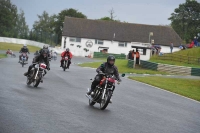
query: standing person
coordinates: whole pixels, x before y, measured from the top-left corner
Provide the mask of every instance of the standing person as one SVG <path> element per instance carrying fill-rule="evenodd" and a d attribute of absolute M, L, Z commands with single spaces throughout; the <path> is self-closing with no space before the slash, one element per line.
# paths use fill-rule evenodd
<path fill-rule="evenodd" d="M 138 49 L 136 49 L 136 54 L 135 52 L 136 56 L 136 64 L 139 64 L 140 56 L 139 51 L 138 53 Z"/>
<path fill-rule="evenodd" d="M 173 43 L 171 41 L 170 48 L 172 54 L 173 48 Z"/>
<path fill-rule="evenodd" d="M 135 53 L 133 49 L 132 52 L 132 60 L 134 60 Z"/>
<path fill-rule="evenodd" d="M 130 60 L 134 59 L 132 57 L 132 51 L 130 50 L 128 55 L 128 59 Z"/>

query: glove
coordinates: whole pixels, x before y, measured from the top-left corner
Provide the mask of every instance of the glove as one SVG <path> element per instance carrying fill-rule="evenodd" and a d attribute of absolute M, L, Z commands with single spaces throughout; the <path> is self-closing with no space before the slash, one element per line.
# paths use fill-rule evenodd
<path fill-rule="evenodd" d="M 101 71 L 99 71 L 99 74 L 103 74 L 103 72 Z"/>
<path fill-rule="evenodd" d="M 118 79 L 118 82 L 122 82 L 122 80 L 120 79 Z"/>

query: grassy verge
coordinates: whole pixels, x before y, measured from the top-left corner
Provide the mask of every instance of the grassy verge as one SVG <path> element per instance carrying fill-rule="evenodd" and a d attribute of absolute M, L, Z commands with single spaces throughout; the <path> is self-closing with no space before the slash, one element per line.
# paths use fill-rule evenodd
<path fill-rule="evenodd" d="M 128 68 L 127 66 L 127 62 L 129 61 L 122 59 L 117 59 L 115 63 L 115 64 L 118 68 L 118 71 L 121 73 L 130 73 L 145 74 L 167 74 L 166 72 L 162 72 L 150 70 L 145 69 L 141 68 L 134 69 L 132 68 Z M 102 60 L 101 62 L 97 62 L 87 63 L 79 64 L 79 66 L 86 67 L 90 67 L 95 68 L 99 67 L 102 63 L 103 62 L 107 61 L 105 60 L 107 59 L 100 59 Z"/>
<path fill-rule="evenodd" d="M 0 60 L 2 58 L 6 58 L 6 54 L 0 54 Z"/>
<path fill-rule="evenodd" d="M 7 51 L 7 49 L 11 49 L 13 51 L 20 51 L 20 50 L 23 46 L 23 44 L 18 44 L 8 43 L 0 42 L 0 50 L 4 50 Z M 34 52 L 41 49 L 39 47 L 27 45 L 27 46 L 29 50 L 29 52 Z"/>
<path fill-rule="evenodd" d="M 171 61 L 167 60 L 160 60 L 153 58 L 151 58 L 150 61 L 153 62 L 165 64 L 174 65 L 180 66 L 193 67 L 200 68 L 200 65 L 191 64 L 187 64 L 182 62 Z"/>
<path fill-rule="evenodd" d="M 195 100 L 200 101 L 200 80 L 188 79 L 178 79 L 174 78 L 156 77 L 128 77 L 131 79 L 142 82 L 158 87 L 175 93 L 179 94 L 184 96 Z"/>

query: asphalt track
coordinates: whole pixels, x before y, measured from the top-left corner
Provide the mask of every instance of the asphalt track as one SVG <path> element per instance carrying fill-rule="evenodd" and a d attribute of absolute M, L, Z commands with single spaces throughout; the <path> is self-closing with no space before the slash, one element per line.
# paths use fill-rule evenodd
<path fill-rule="evenodd" d="M 93 107 L 88 106 L 88 100 L 85 96 L 86 89 L 90 86 L 91 82 L 89 79 L 93 78 L 96 74 L 95 69 L 83 68 L 76 65 L 76 63 L 85 62 L 91 62 L 92 59 L 76 57 L 72 60 L 73 64 L 64 72 L 59 66 L 59 60 L 55 61 L 51 61 L 51 69 L 44 78 L 44 82 L 40 84 L 38 88 L 26 85 L 26 77 L 22 74 L 26 72 L 32 60 L 33 55 L 30 55 L 29 64 L 22 68 L 22 66 L 18 63 L 18 58 L 8 58 L 0 60 L 0 133 L 93 133 L 103 133 L 101 132 L 110 133 L 200 133 L 200 103 L 171 93 L 124 78 L 122 78 L 122 83 L 116 87 L 113 98 L 113 103 L 108 105 L 107 109 L 103 111 L 99 109 L 99 104 L 97 104 Z"/>

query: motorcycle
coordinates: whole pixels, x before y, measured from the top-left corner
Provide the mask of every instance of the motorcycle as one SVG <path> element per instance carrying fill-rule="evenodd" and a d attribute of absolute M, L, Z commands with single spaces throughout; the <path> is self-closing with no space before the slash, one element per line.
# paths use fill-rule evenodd
<path fill-rule="evenodd" d="M 106 108 L 110 102 L 110 100 L 112 96 L 113 92 L 115 88 L 115 86 L 116 78 L 112 75 L 102 73 L 103 77 L 104 78 L 100 81 L 99 86 L 98 84 L 92 93 L 91 91 L 91 95 L 88 95 L 86 92 L 86 96 L 89 100 L 89 105 L 92 106 L 96 103 L 99 103 L 100 105 L 100 109 L 102 110 L 106 109 Z M 122 77 L 126 76 L 124 75 L 126 74 L 122 74 Z M 90 90 L 91 89 L 88 89 L 88 93 Z M 116 84 L 120 84 L 119 82 Z"/>
<path fill-rule="evenodd" d="M 69 60 L 68 56 L 66 56 L 64 58 L 63 65 L 62 66 L 64 72 L 67 68 L 67 65 Z"/>
<path fill-rule="evenodd" d="M 45 73 L 45 69 L 47 69 L 47 65 L 43 63 L 34 63 L 35 65 L 31 70 L 29 75 L 27 77 L 27 83 L 26 81 L 27 85 L 31 85 L 29 84 L 33 83 L 33 86 L 36 87 L 38 86 L 40 82 L 43 82 L 43 77 Z"/>
<path fill-rule="evenodd" d="M 51 56 L 51 57 L 54 61 L 57 60 L 57 54 L 56 53 L 52 53 Z"/>
<path fill-rule="evenodd" d="M 23 65 L 29 64 L 25 61 L 27 60 L 26 53 L 22 53 L 21 59 L 20 62 L 22 66 L 23 67 L 25 66 Z"/>
<path fill-rule="evenodd" d="M 8 58 L 8 56 L 13 57 L 15 58 L 16 56 L 12 51 L 8 52 L 7 50 L 6 54 Z"/>

